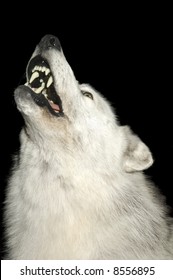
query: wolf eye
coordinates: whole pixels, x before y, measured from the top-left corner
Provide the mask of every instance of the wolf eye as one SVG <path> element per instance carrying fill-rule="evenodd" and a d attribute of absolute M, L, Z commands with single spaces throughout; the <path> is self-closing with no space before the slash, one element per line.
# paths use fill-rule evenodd
<path fill-rule="evenodd" d="M 88 97 L 93 100 L 93 96 L 90 92 L 82 91 L 81 91 L 83 95 Z"/>

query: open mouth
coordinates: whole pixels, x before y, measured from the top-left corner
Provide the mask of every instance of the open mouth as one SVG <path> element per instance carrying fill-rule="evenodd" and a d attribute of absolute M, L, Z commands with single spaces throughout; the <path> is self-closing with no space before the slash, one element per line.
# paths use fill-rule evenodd
<path fill-rule="evenodd" d="M 28 73 L 28 82 L 26 85 L 30 88 L 31 92 L 31 95 L 34 101 L 38 106 L 45 107 L 45 106 L 49 109 L 50 113 L 56 116 L 62 116 L 63 114 L 62 104 L 61 100 L 56 91 L 54 87 L 54 79 L 51 70 L 47 61 L 39 55 L 38 55 L 32 59 L 29 64 L 27 69 Z"/>

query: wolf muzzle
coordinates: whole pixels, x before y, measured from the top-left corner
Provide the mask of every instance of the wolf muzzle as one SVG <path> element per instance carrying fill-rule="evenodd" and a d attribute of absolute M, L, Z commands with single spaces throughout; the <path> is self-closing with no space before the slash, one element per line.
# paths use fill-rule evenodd
<path fill-rule="evenodd" d="M 42 51 L 46 51 L 46 50 L 54 48 L 60 51 L 61 51 L 61 46 L 60 42 L 58 38 L 54 36 L 49 34 L 50 35 L 45 35 L 41 40 L 38 46 L 39 46 L 41 52 Z"/>

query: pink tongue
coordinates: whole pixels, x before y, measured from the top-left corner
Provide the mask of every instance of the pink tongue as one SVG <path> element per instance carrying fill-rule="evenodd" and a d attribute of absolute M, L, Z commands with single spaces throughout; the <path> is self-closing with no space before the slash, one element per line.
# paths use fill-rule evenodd
<path fill-rule="evenodd" d="M 49 100 L 49 103 L 53 110 L 60 111 L 60 108 L 57 104 L 53 103 L 52 104 Z"/>

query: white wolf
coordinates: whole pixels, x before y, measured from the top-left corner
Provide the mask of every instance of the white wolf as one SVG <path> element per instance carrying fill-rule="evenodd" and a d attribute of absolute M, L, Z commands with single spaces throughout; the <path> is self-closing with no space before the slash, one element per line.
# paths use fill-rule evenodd
<path fill-rule="evenodd" d="M 171 219 L 167 214 L 167 208 L 154 186 L 145 177 L 142 171 L 150 166 L 153 162 L 152 156 L 147 146 L 126 126 L 120 126 L 110 105 L 100 94 L 87 84 L 79 84 L 64 56 L 59 40 L 51 35 L 46 35 L 40 42 L 36 48 L 27 67 L 27 83 L 17 88 L 15 92 L 15 99 L 18 109 L 22 114 L 26 124 L 20 135 L 21 147 L 12 172 L 7 191 L 5 218 L 8 253 L 7 257 L 11 259 L 169 259 L 173 258 L 173 228 Z"/>

